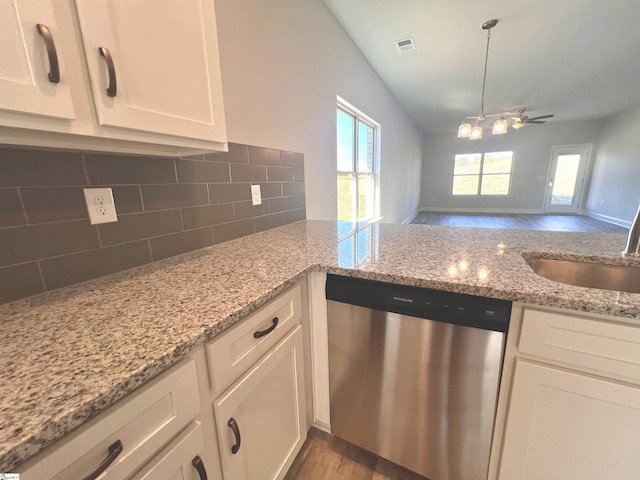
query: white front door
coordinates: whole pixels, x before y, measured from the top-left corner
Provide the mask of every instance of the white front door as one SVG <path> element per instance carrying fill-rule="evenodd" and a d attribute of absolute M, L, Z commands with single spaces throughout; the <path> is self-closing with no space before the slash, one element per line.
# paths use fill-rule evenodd
<path fill-rule="evenodd" d="M 558 146 L 552 148 L 552 157 L 546 191 L 544 211 L 548 213 L 577 213 L 582 197 L 585 177 L 591 153 L 591 145 L 575 145 L 571 146 Z"/>

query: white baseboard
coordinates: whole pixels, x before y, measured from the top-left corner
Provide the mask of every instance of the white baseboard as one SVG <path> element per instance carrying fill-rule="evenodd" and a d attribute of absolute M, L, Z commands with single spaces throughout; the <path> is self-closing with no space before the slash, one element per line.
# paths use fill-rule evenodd
<path fill-rule="evenodd" d="M 592 218 L 610 223 L 621 226 L 627 228 L 631 227 L 631 222 L 623 220 L 618 218 L 600 214 L 596 212 L 585 210 L 584 215 Z"/>
<path fill-rule="evenodd" d="M 402 220 L 402 224 L 410 224 L 416 217 L 420 212 L 420 209 L 413 214 L 408 217 L 403 221 Z"/>
<path fill-rule="evenodd" d="M 476 213 L 499 214 L 540 214 L 544 213 L 542 209 L 527 209 L 505 208 L 495 209 L 497 208 L 480 208 L 438 207 L 421 207 L 420 212 L 455 213 Z"/>

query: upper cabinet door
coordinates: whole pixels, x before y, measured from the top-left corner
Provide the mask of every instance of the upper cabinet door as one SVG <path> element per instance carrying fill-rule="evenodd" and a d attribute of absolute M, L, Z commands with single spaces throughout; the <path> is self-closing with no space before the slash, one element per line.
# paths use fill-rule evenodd
<path fill-rule="evenodd" d="M 51 2 L 43 0 L 0 0 L 0 92 L 0 110 L 27 113 L 70 120 L 75 118 L 75 114 L 60 44 L 56 40 L 58 31 Z M 41 34 L 37 29 L 41 25 Z"/>
<path fill-rule="evenodd" d="M 211 141 L 226 141 L 214 6 L 214 1 L 207 0 L 76 0 L 80 26 L 99 124 Z"/>

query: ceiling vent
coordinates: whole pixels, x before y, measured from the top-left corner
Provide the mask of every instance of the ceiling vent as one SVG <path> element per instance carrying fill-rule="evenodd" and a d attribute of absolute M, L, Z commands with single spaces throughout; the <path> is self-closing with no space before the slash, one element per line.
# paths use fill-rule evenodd
<path fill-rule="evenodd" d="M 399 40 L 395 42 L 398 52 L 402 53 L 410 51 L 415 50 L 415 42 L 413 37 L 410 37 L 410 38 Z"/>

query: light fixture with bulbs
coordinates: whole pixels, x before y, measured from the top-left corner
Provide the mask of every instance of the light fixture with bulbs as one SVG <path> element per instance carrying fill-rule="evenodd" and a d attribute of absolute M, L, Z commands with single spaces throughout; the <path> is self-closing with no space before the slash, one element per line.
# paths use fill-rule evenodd
<path fill-rule="evenodd" d="M 489 48 L 491 33 L 491 29 L 497 25 L 498 19 L 492 19 L 483 23 L 482 29 L 487 31 L 487 39 L 484 68 L 480 109 L 480 114 L 477 116 L 466 117 L 458 128 L 458 138 L 481 139 L 483 135 L 483 129 L 482 125 L 487 118 L 498 117 L 493 123 L 491 131 L 493 135 L 499 135 L 507 133 L 510 120 L 512 128 L 519 129 L 526 124 L 543 124 L 545 119 L 555 117 L 552 114 L 531 118 L 524 115 L 524 108 L 522 108 L 516 113 L 508 113 L 484 114 L 484 98 L 486 82 Z"/>

